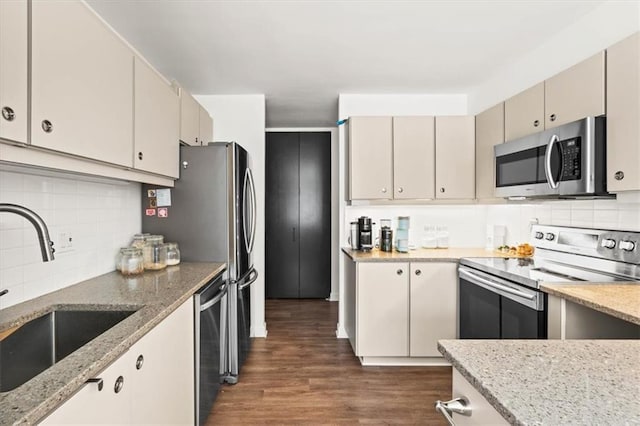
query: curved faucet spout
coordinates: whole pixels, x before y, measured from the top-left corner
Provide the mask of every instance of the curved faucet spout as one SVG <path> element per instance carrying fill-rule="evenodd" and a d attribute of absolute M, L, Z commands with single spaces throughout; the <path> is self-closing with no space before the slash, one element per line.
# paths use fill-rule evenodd
<path fill-rule="evenodd" d="M 35 228 L 38 235 L 43 261 L 46 262 L 54 260 L 54 254 L 55 250 L 53 247 L 54 243 L 50 239 L 47 226 L 40 216 L 31 210 L 20 205 L 5 203 L 0 203 L 0 212 L 14 213 L 23 217 L 32 223 Z"/>

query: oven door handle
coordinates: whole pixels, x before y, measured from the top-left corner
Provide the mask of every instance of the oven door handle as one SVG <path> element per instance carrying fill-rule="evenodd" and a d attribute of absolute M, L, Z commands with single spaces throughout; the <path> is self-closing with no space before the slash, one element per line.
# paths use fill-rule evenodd
<path fill-rule="evenodd" d="M 487 279 L 483 278 L 464 269 L 460 268 L 458 270 L 460 275 L 461 275 L 473 282 L 482 284 L 486 286 L 506 293 L 532 301 L 535 300 L 536 296 L 535 294 L 529 294 L 516 290 L 512 288 Z"/>
<path fill-rule="evenodd" d="M 546 177 L 549 185 L 551 189 L 557 189 L 560 183 L 554 181 L 553 176 L 551 169 L 551 159 L 553 147 L 559 140 L 558 135 L 554 134 L 551 138 L 548 143 L 547 148 L 545 155 L 545 169 L 544 167 Z M 560 162 L 562 168 L 563 163 L 562 158 Z M 562 172 L 560 175 L 562 176 Z"/>

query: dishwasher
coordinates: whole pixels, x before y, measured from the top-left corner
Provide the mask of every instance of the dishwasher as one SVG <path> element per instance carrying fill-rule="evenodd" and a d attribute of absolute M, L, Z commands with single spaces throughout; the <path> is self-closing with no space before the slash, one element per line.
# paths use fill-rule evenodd
<path fill-rule="evenodd" d="M 227 338 L 226 334 L 227 326 L 227 284 L 221 275 L 206 285 L 194 295 L 195 317 L 195 416 L 197 426 L 205 424 L 221 385 L 226 359 Z"/>

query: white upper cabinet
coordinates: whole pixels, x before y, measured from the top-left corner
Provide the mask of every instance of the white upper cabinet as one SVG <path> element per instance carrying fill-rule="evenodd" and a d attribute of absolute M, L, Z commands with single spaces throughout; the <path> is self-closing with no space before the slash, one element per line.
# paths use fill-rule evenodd
<path fill-rule="evenodd" d="M 199 108 L 199 139 L 201 144 L 205 145 L 213 141 L 213 121 L 207 110 L 200 105 Z"/>
<path fill-rule="evenodd" d="M 393 198 L 393 175 L 392 166 L 393 144 L 393 130 L 392 117 L 351 117 L 348 124 L 349 140 L 349 165 L 350 199 L 377 200 Z"/>
<path fill-rule="evenodd" d="M 544 130 L 544 81 L 506 100 L 504 108 L 504 126 L 505 140 L 509 141 Z"/>
<path fill-rule="evenodd" d="M 189 145 L 201 145 L 199 136 L 200 128 L 199 122 L 200 118 L 200 106 L 190 93 L 183 89 L 181 89 L 180 94 L 180 140 Z"/>
<path fill-rule="evenodd" d="M 73 1 L 32 1 L 32 85 L 31 144 L 41 147 L 128 167 L 133 166 L 133 52 L 84 3 Z"/>
<path fill-rule="evenodd" d="M 633 190 L 640 191 L 640 31 L 607 49 L 607 191 L 616 192 Z"/>
<path fill-rule="evenodd" d="M 435 172 L 435 142 L 434 117 L 426 116 L 417 116 L 413 117 L 393 117 L 393 167 L 394 199 L 434 199 Z"/>
<path fill-rule="evenodd" d="M 134 141 L 135 147 L 134 168 L 175 178 L 179 177 L 179 99 L 173 88 L 159 75 L 142 60 L 135 58 L 135 75 L 134 94 L 135 104 L 134 115 L 135 128 Z"/>
<path fill-rule="evenodd" d="M 436 171 L 435 178 L 437 199 L 473 199 L 475 195 L 475 116 L 447 116 L 445 117 L 436 117 L 435 121 L 436 159 Z"/>
<path fill-rule="evenodd" d="M 602 51 L 545 81 L 545 128 L 549 129 L 555 127 L 590 116 L 599 116 L 605 114 L 605 52 Z"/>
<path fill-rule="evenodd" d="M 0 118 L 0 138 L 16 142 L 27 143 L 27 128 L 28 124 L 27 103 L 28 94 L 27 89 L 28 65 L 28 7 L 27 0 L 16 0 L 8 1 L 2 0 L 0 4 L 0 106 L 2 114 Z"/>
<path fill-rule="evenodd" d="M 481 199 L 487 199 L 494 198 L 495 183 L 494 146 L 504 142 L 504 103 L 501 103 L 477 115 L 475 120 L 476 130 L 476 198 Z"/>

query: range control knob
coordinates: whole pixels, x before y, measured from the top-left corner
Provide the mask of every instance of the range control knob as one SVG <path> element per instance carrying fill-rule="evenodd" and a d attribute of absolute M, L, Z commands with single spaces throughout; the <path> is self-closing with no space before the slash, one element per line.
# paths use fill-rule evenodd
<path fill-rule="evenodd" d="M 545 239 L 549 241 L 553 241 L 555 239 L 555 235 L 552 233 L 548 233 L 545 235 Z"/>
<path fill-rule="evenodd" d="M 538 239 L 542 239 L 544 236 L 544 234 L 543 233 L 538 231 L 538 232 L 535 233 L 534 238 Z"/>
<path fill-rule="evenodd" d="M 636 245 L 636 243 L 632 241 L 620 241 L 619 248 L 626 251 L 632 251 L 635 249 Z"/>
<path fill-rule="evenodd" d="M 611 249 L 615 248 L 616 244 L 616 241 L 612 239 L 603 239 L 601 242 L 601 247 Z"/>

